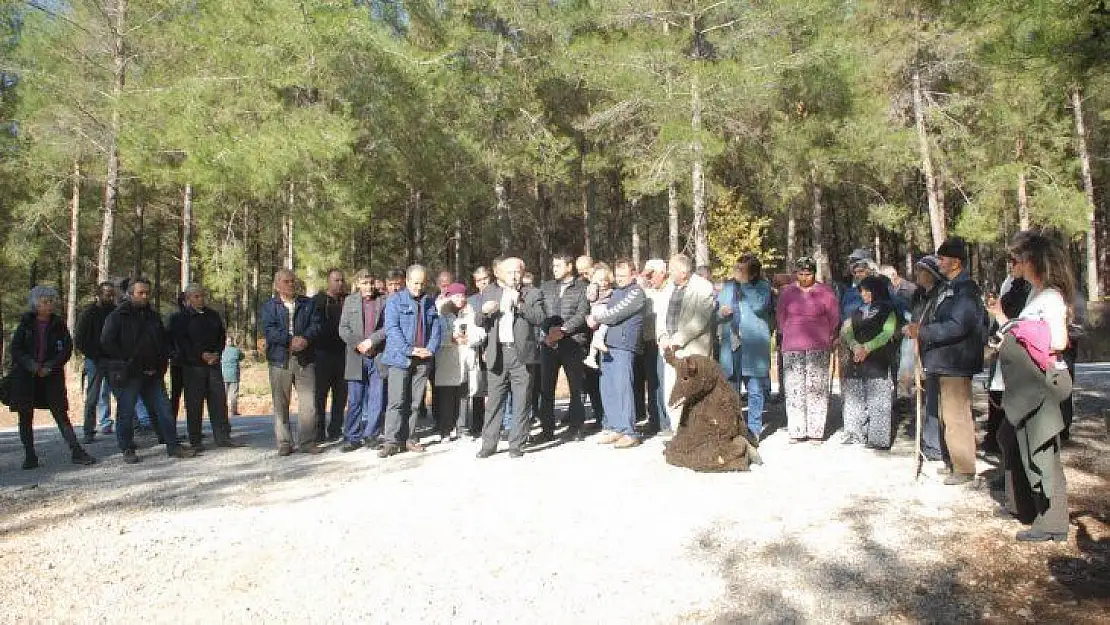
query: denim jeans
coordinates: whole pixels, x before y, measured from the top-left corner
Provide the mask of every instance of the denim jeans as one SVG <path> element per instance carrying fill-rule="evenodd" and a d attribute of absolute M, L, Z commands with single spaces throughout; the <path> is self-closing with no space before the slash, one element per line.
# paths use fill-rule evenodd
<path fill-rule="evenodd" d="M 167 452 L 172 454 L 178 446 L 175 421 L 172 416 L 170 402 L 162 378 L 155 375 L 142 375 L 129 379 L 122 387 L 112 389 L 117 401 L 117 426 L 116 430 L 117 442 L 122 452 L 134 447 L 134 421 L 139 400 L 148 407 L 153 407 L 165 440 Z"/>
<path fill-rule="evenodd" d="M 104 430 L 112 426 L 110 403 L 110 389 L 102 368 L 98 367 L 95 361 L 90 358 L 85 358 L 86 391 L 85 395 L 83 428 L 86 436 L 93 434 L 98 429 Z"/>
<path fill-rule="evenodd" d="M 366 440 L 373 442 L 382 432 L 382 423 L 385 405 L 384 383 L 373 359 L 363 357 L 363 380 L 347 380 L 347 413 L 343 427 L 343 435 L 347 442 L 354 443 Z"/>
<path fill-rule="evenodd" d="M 635 428 L 635 408 L 633 394 L 634 376 L 633 365 L 635 353 L 627 350 L 611 348 L 601 359 L 600 389 L 604 408 L 604 419 L 608 430 L 632 437 L 638 437 Z"/>
<path fill-rule="evenodd" d="M 765 401 L 770 391 L 770 377 L 762 377 L 742 376 L 742 380 L 748 393 L 748 407 L 747 422 L 748 428 L 754 436 L 758 438 L 763 426 L 763 417 Z"/>

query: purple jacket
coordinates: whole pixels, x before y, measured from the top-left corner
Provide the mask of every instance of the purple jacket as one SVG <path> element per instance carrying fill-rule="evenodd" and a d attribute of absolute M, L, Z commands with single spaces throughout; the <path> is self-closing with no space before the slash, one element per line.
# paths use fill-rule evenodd
<path fill-rule="evenodd" d="M 828 286 L 817 282 L 807 294 L 795 283 L 784 288 L 779 297 L 776 312 L 778 327 L 782 334 L 781 350 L 785 352 L 794 351 L 829 350 L 839 328 L 839 308 L 836 296 Z"/>

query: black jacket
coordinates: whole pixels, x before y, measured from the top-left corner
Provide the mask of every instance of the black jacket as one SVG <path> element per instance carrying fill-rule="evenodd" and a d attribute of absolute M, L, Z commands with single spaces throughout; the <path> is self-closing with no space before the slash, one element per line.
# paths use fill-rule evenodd
<path fill-rule="evenodd" d="M 9 405 L 15 410 L 30 408 L 48 408 L 52 403 L 64 407 L 68 405 L 66 399 L 64 367 L 71 357 L 73 346 L 71 336 L 62 318 L 56 314 L 52 315 L 47 325 L 43 365 L 50 371 L 43 379 L 35 376 L 40 364 L 36 359 L 38 326 L 35 313 L 27 312 L 21 318 L 12 338 L 11 347 L 12 367 L 11 371 Z"/>
<path fill-rule="evenodd" d="M 102 351 L 100 343 L 100 338 L 104 324 L 109 315 L 116 306 L 112 305 L 101 306 L 97 301 L 85 307 L 78 319 L 73 338 L 76 348 L 86 357 L 95 361 L 101 357 Z"/>
<path fill-rule="evenodd" d="M 205 352 L 212 352 L 219 354 L 223 351 L 226 339 L 226 330 L 220 315 L 210 308 L 204 307 L 200 311 L 188 308 L 172 318 L 170 330 L 176 353 L 184 366 L 208 366 L 200 356 Z"/>
<path fill-rule="evenodd" d="M 321 319 L 319 333 L 313 345 L 317 351 L 340 353 L 345 351 L 345 344 L 339 334 L 339 328 L 345 296 L 334 298 L 330 297 L 326 291 L 320 291 L 312 298 Z"/>
<path fill-rule="evenodd" d="M 170 341 L 160 316 L 150 307 L 134 307 L 131 301 L 124 301 L 107 318 L 101 336 L 102 358 L 126 364 L 126 371 L 129 377 L 136 377 L 146 371 L 153 371 L 157 374 L 164 374 L 170 355 Z"/>
<path fill-rule="evenodd" d="M 542 291 L 533 287 L 521 286 L 520 291 L 522 300 L 514 312 L 513 329 L 515 345 L 525 364 L 539 364 L 539 352 L 535 330 L 544 324 L 546 317 Z M 499 285 L 491 285 L 483 292 L 479 305 L 475 310 L 475 323 L 485 329 L 487 333 L 486 345 L 484 355 L 488 370 L 496 372 L 502 371 L 502 349 L 498 337 L 498 324 L 504 314 L 500 309 L 491 315 L 484 314 L 482 310 L 486 302 L 492 301 L 500 304 L 503 288 Z"/>
<path fill-rule="evenodd" d="M 928 374 L 946 376 L 970 377 L 983 371 L 987 320 L 986 313 L 979 286 L 964 273 L 941 286 L 931 315 L 925 318 L 920 329 L 919 340 L 924 368 Z"/>
<path fill-rule="evenodd" d="M 561 298 L 559 294 L 561 284 L 555 280 L 549 280 L 540 285 L 543 296 L 544 308 L 547 318 L 541 328 L 544 335 L 552 328 L 560 327 L 564 328 L 565 335 L 564 340 L 572 340 L 581 344 L 587 340 L 588 334 L 588 328 L 585 321 L 589 311 L 589 303 L 586 298 L 586 285 L 580 281 L 572 278 Z"/>

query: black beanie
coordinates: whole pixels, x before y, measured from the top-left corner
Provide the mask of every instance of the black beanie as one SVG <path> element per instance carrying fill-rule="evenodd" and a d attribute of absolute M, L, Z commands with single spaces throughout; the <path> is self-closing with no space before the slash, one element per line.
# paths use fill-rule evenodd
<path fill-rule="evenodd" d="M 957 258 L 966 263 L 968 258 L 966 241 L 959 237 L 951 237 L 943 242 L 937 250 L 937 256 L 942 256 L 952 258 Z"/>

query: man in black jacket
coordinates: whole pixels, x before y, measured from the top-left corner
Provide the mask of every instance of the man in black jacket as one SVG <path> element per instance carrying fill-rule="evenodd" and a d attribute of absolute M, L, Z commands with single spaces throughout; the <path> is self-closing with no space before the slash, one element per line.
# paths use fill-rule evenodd
<path fill-rule="evenodd" d="M 203 451 L 201 436 L 203 409 L 206 401 L 214 439 L 217 447 L 242 447 L 230 438 L 231 427 L 227 415 L 227 403 L 219 357 L 226 341 L 226 330 L 222 320 L 217 312 L 206 306 L 204 289 L 198 284 L 190 284 L 185 291 L 185 306 L 180 315 L 176 316 L 170 330 L 176 351 L 182 363 L 183 387 L 189 441 L 194 451 Z"/>
<path fill-rule="evenodd" d="M 110 408 L 109 391 L 102 362 L 102 350 L 100 344 L 100 339 L 104 324 L 108 316 L 115 308 L 115 285 L 111 282 L 102 282 L 98 287 L 95 300 L 83 310 L 76 325 L 74 338 L 76 347 L 84 356 L 84 366 L 86 385 L 84 408 L 84 444 L 94 443 L 97 426 L 97 413 L 99 413 L 99 426 L 104 435 L 113 433 Z"/>
<path fill-rule="evenodd" d="M 919 340 L 925 374 L 935 379 L 939 389 L 941 434 L 945 444 L 942 448 L 946 467 L 941 469 L 946 485 L 965 484 L 975 478 L 976 444 L 971 408 L 971 378 L 983 370 L 986 313 L 979 287 L 969 276 L 966 269 L 967 255 L 966 243 L 960 238 L 954 237 L 945 241 L 938 249 L 939 269 L 948 282 L 942 286 L 931 314 L 918 323 L 910 323 L 904 331 L 906 335 Z"/>
<path fill-rule="evenodd" d="M 507 258 L 500 264 L 499 271 L 505 285 L 490 286 L 483 292 L 481 307 L 475 312 L 475 324 L 487 330 L 487 342 L 484 354 L 487 367 L 487 379 L 489 399 L 482 436 L 482 445 L 478 458 L 487 458 L 495 453 L 500 436 L 501 422 L 506 400 L 511 391 L 515 419 L 509 435 L 509 455 L 514 458 L 523 457 L 523 447 L 531 425 L 532 415 L 531 405 L 528 401 L 535 383 L 533 373 L 539 357 L 536 333 L 546 320 L 543 293 L 538 289 L 522 285 L 524 262 L 518 258 Z"/>
<path fill-rule="evenodd" d="M 316 432 L 317 442 L 338 440 L 342 435 L 345 408 L 347 401 L 347 388 L 344 374 L 346 362 L 346 347 L 338 332 L 344 300 L 348 294 L 344 273 L 335 267 L 327 272 L 327 290 L 317 293 L 313 298 L 316 310 L 321 314 L 320 332 L 315 342 L 315 403 L 317 419 Z M 331 395 L 331 416 L 329 422 L 326 410 L 329 391 Z"/>
<path fill-rule="evenodd" d="M 176 429 L 163 380 L 167 368 L 170 348 L 161 318 L 149 305 L 151 286 L 143 277 L 130 282 L 128 289 L 129 298 L 108 315 L 101 336 L 101 347 L 108 379 L 117 400 L 117 440 L 125 462 L 131 464 L 139 462 L 133 438 L 136 400 L 140 398 L 158 421 L 170 457 L 187 458 L 195 456 L 195 450 L 178 445 Z"/>
<path fill-rule="evenodd" d="M 570 393 L 570 405 L 565 420 L 568 425 L 567 438 L 574 440 L 583 440 L 584 406 L 582 399 L 585 349 L 587 330 L 585 319 L 589 311 L 584 284 L 574 278 L 574 258 L 567 254 L 556 254 L 552 260 L 553 279 L 541 284 L 546 319 L 541 328 L 545 336 L 540 346 L 540 394 L 539 417 L 543 430 L 541 437 L 535 442 L 544 442 L 553 439 L 555 423 L 554 412 L 555 392 L 560 366 L 565 373 Z"/>

